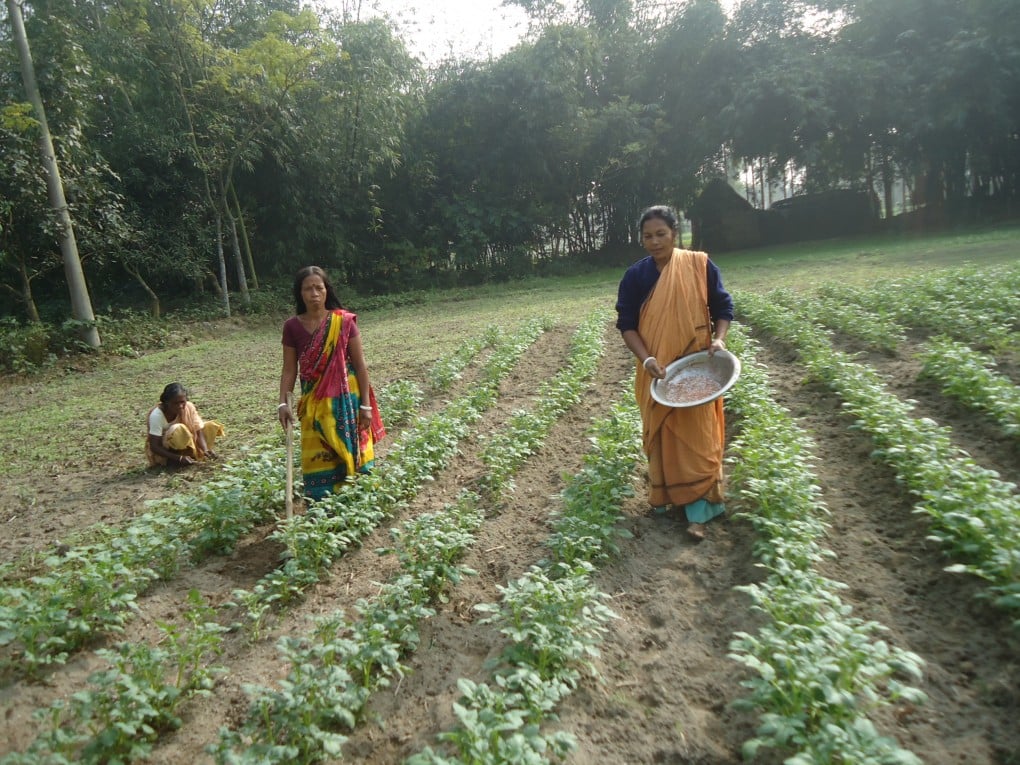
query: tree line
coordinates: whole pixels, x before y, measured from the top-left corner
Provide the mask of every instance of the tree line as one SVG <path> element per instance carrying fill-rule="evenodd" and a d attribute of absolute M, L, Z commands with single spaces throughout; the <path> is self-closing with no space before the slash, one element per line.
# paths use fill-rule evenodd
<path fill-rule="evenodd" d="M 911 205 L 936 213 L 1016 204 L 1020 179 L 1020 17 L 1012 0 L 742 0 L 728 16 L 717 0 L 579 0 L 504 0 L 530 14 L 530 34 L 510 52 L 484 60 L 446 60 L 428 67 L 411 55 L 389 18 L 360 18 L 353 2 L 321 8 L 289 0 L 10 0 L 0 28 L 0 315 L 35 321 L 66 319 L 67 291 L 59 242 L 60 214 L 49 199 L 40 148 L 40 120 L 28 97 L 13 32 L 15 3 L 22 14 L 85 275 L 98 312 L 147 299 L 154 314 L 176 299 L 215 293 L 227 311 L 256 301 L 261 281 L 283 278 L 309 262 L 326 266 L 337 281 L 365 293 L 480 282 L 572 267 L 618 256 L 634 243 L 634 218 L 646 204 L 665 201 L 684 209 L 709 180 L 751 167 L 759 181 L 806 191 L 845 188 L 875 191 L 887 216 L 897 208 L 893 188 L 907 189 Z"/>

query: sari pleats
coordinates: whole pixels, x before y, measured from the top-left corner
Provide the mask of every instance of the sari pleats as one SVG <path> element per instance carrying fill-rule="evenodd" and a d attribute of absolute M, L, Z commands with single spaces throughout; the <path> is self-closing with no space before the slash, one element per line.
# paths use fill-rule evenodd
<path fill-rule="evenodd" d="M 358 413 L 363 399 L 354 369 L 348 360 L 347 345 L 355 318 L 353 314 L 340 310 L 334 310 L 316 332 L 300 359 L 302 395 L 297 409 L 301 424 L 301 450 L 304 491 L 309 498 L 318 499 L 340 490 L 344 483 L 358 473 L 369 473 L 374 465 L 374 443 L 385 435 L 374 396 L 370 390 L 367 404 L 372 406 L 372 426 L 359 432 Z"/>
<path fill-rule="evenodd" d="M 643 446 L 649 461 L 650 504 L 657 506 L 667 504 L 683 506 L 702 499 L 717 503 L 723 500 L 722 473 L 724 442 L 724 419 L 722 399 L 697 407 L 685 408 L 668 407 L 655 402 L 650 393 L 651 375 L 638 363 L 635 390 L 643 421 Z M 712 333 L 708 305 L 706 270 L 707 254 L 677 249 L 664 268 L 657 283 L 642 307 L 638 330 L 648 350 L 664 367 L 681 357 L 709 348 Z"/>

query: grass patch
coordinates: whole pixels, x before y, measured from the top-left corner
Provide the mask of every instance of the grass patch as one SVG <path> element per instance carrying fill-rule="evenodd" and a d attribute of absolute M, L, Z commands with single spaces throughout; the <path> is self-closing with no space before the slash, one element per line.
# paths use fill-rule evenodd
<path fill-rule="evenodd" d="M 0 475 L 12 477 L 94 469 L 127 475 L 143 466 L 144 418 L 166 384 L 177 380 L 188 386 L 201 413 L 226 425 L 227 437 L 218 449 L 227 460 L 240 456 L 240 448 L 279 427 L 275 415 L 281 358 L 280 329 L 286 315 L 273 318 L 261 316 L 202 322 L 195 341 L 185 347 L 159 350 L 136 358 L 103 358 L 85 373 L 56 369 L 0 380 L 0 439 L 6 447 Z M 353 299 L 348 307 L 358 313 L 373 384 L 379 387 L 400 377 L 425 383 L 429 367 L 442 357 L 457 352 L 486 324 L 509 329 L 541 314 L 557 324 L 572 327 L 598 307 L 613 308 L 622 267 L 575 275 L 420 294 L 425 302 L 361 310 Z M 795 244 L 716 255 L 728 288 L 762 292 L 781 285 L 806 288 L 825 282 L 868 285 L 878 280 L 969 262 L 987 264 L 1015 262 L 1020 246 L 1020 226 L 1007 226 L 925 236 L 867 237 Z M 375 297 L 365 304 L 379 305 Z"/>

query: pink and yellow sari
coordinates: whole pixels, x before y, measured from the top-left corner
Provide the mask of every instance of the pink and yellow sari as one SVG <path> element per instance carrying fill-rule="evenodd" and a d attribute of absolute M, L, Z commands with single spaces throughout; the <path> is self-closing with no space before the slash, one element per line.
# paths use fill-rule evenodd
<path fill-rule="evenodd" d="M 301 424 L 301 445 L 302 469 L 305 495 L 314 500 L 339 491 L 345 482 L 356 474 L 370 472 L 374 464 L 374 443 L 386 436 L 374 393 L 371 389 L 363 396 L 348 356 L 348 344 L 356 319 L 355 314 L 336 308 L 327 317 L 315 332 L 299 359 L 301 390 L 298 414 Z M 366 399 L 372 410 L 371 427 L 358 431 L 358 410 Z"/>

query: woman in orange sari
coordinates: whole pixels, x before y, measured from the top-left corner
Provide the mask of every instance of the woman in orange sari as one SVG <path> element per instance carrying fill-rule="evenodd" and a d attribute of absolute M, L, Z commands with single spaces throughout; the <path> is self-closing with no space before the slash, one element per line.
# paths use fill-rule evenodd
<path fill-rule="evenodd" d="M 723 286 L 720 272 L 705 253 L 678 249 L 678 219 L 672 208 L 656 205 L 643 212 L 639 224 L 642 244 L 649 255 L 631 266 L 621 280 L 617 302 L 618 326 L 624 341 L 638 361 L 635 391 L 643 422 L 643 447 L 648 458 L 650 485 L 649 503 L 659 511 L 670 505 L 684 509 L 690 537 L 698 541 L 705 537 L 705 523 L 724 512 L 723 476 L 724 422 L 722 398 L 697 407 L 675 408 L 657 403 L 649 393 L 652 379 L 665 377 L 665 367 L 679 358 L 704 349 L 711 354 L 725 348 L 725 337 L 733 317 L 733 300 Z"/>
<path fill-rule="evenodd" d="M 200 417 L 194 404 L 188 400 L 188 390 L 177 382 L 166 385 L 160 397 L 160 403 L 148 412 L 147 423 L 146 456 L 150 467 L 159 465 L 184 466 L 209 458 L 213 459 L 217 456 L 212 448 L 217 437 L 225 433 L 221 424 L 211 421 L 206 422 Z"/>
<path fill-rule="evenodd" d="M 374 444 L 385 436 L 385 432 L 370 381 L 356 315 L 343 309 L 338 298 L 323 269 L 310 265 L 296 274 L 293 291 L 297 312 L 283 326 L 283 368 L 280 381 L 278 415 L 284 427 L 295 418 L 286 400 L 300 374 L 301 392 L 296 414 L 301 426 L 302 475 L 305 495 L 314 501 L 339 491 L 347 480 L 359 473 L 369 473 L 374 463 Z"/>

